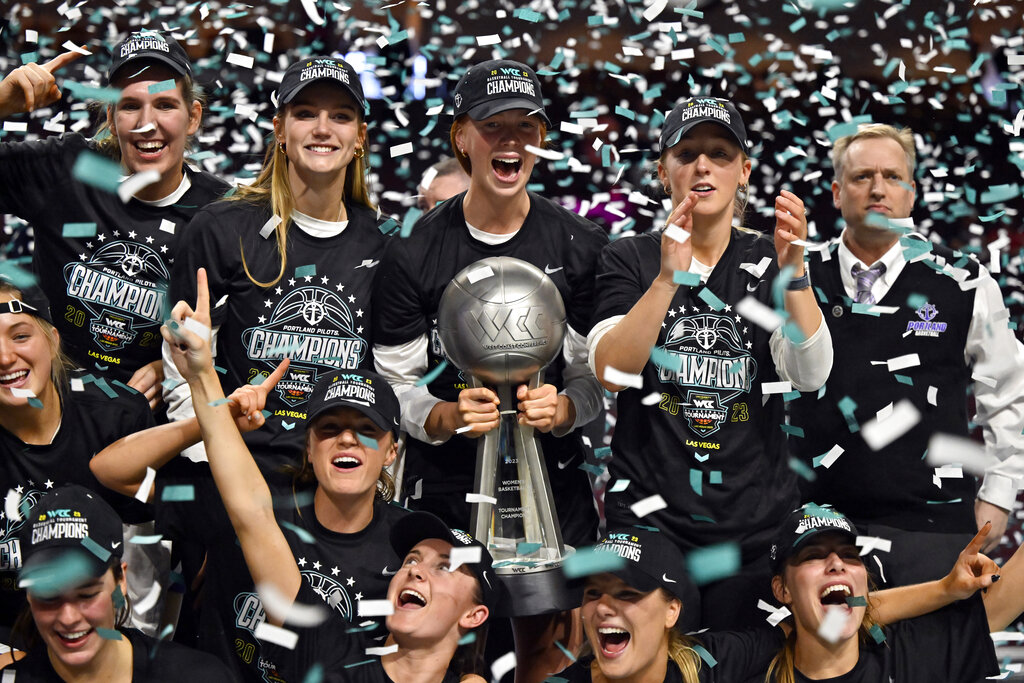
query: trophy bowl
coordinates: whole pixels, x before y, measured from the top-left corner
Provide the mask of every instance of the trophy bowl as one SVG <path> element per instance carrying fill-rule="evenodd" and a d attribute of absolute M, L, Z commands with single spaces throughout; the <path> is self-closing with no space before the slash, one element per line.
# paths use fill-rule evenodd
<path fill-rule="evenodd" d="M 492 257 L 478 261 L 459 272 L 449 284 L 442 295 L 438 311 L 438 331 L 443 350 L 452 363 L 490 385 L 518 385 L 526 382 L 549 364 L 561 350 L 566 328 L 565 308 L 560 294 L 554 283 L 542 270 L 522 260 L 510 257 Z"/>

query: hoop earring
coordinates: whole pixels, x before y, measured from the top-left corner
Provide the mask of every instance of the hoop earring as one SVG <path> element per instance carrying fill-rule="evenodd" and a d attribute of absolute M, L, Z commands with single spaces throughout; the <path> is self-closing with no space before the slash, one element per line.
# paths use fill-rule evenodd
<path fill-rule="evenodd" d="M 278 147 L 281 152 L 281 153 L 286 154 L 286 144 L 282 142 L 278 142 Z"/>
<path fill-rule="evenodd" d="M 357 147 L 354 152 L 354 157 L 357 159 L 361 159 L 365 156 L 365 152 L 363 148 L 361 147 Z"/>

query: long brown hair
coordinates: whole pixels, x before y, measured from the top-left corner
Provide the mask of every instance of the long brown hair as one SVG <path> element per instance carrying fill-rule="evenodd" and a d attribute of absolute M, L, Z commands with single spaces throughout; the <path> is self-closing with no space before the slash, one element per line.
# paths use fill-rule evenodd
<path fill-rule="evenodd" d="M 272 143 L 266 152 L 262 168 L 255 181 L 250 185 L 241 185 L 228 199 L 248 202 L 269 207 L 273 215 L 281 219 L 275 230 L 277 246 L 280 262 L 279 273 L 269 282 L 261 282 L 254 277 L 248 266 L 240 238 L 239 243 L 242 254 L 243 269 L 251 282 L 259 287 L 271 287 L 281 280 L 285 272 L 286 264 L 287 235 L 295 205 L 288 175 L 288 157 L 282 145 Z M 362 154 L 355 156 L 346 168 L 346 173 L 342 201 L 361 204 L 373 210 L 377 208 L 371 199 L 366 178 L 369 168 L 367 143 L 364 138 Z M 290 104 L 278 109 L 275 118 L 285 118 Z M 358 124 L 364 124 L 364 116 L 361 109 L 358 113 Z"/>

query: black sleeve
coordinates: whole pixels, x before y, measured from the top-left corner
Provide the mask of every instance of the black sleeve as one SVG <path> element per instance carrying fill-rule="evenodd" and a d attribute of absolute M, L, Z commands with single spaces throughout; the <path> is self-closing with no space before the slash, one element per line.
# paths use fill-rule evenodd
<path fill-rule="evenodd" d="M 596 304 L 591 325 L 595 324 L 610 317 L 627 314 L 649 287 L 651 283 L 645 282 L 641 272 L 640 255 L 637 248 L 640 237 L 630 237 L 617 240 L 606 246 L 600 254 L 597 270 L 596 283 Z"/>
<path fill-rule="evenodd" d="M 179 301 L 184 301 L 194 306 L 196 299 L 196 273 L 201 267 L 206 269 L 211 307 L 215 307 L 218 301 L 226 294 L 231 295 L 230 286 L 233 276 L 240 272 L 244 274 L 241 256 L 240 229 L 234 225 L 228 225 L 224 218 L 235 213 L 223 210 L 228 199 L 210 205 L 213 210 L 204 209 L 195 214 L 186 227 L 181 240 L 183 247 L 175 262 L 172 277 L 170 302 L 172 306 Z M 214 325 L 221 324 L 214 310 Z"/>
<path fill-rule="evenodd" d="M 72 166 L 74 158 L 88 147 L 83 137 L 76 135 L 51 137 L 39 141 L 6 143 L 0 144 L 0 213 L 10 213 L 31 221 L 34 215 L 51 202 L 60 200 L 73 180 L 68 171 Z"/>
<path fill-rule="evenodd" d="M 981 595 L 977 593 L 970 598 L 918 618 L 901 621 L 886 629 L 887 645 L 894 653 L 896 662 L 895 681 L 974 681 L 999 674 L 999 668 L 989 631 L 986 613 Z"/>
<path fill-rule="evenodd" d="M 575 245 L 570 254 L 572 301 L 565 302 L 568 323 L 576 332 L 585 337 L 589 333 L 596 305 L 596 276 L 600 255 L 608 243 L 606 235 L 595 225 L 588 222 L 582 229 L 575 233 L 571 244 Z"/>
<path fill-rule="evenodd" d="M 701 668 L 708 667 L 708 675 L 701 677 L 701 681 L 726 683 L 754 678 L 763 678 L 772 660 L 783 646 L 785 638 L 781 628 L 765 627 L 735 632 L 708 632 L 693 636 L 698 645 L 706 650 L 716 662 L 712 667 L 708 662 L 703 663 Z"/>
<path fill-rule="evenodd" d="M 420 295 L 422 289 L 413 274 L 417 270 L 414 260 L 410 257 L 407 239 L 391 238 L 382 257 L 374 283 L 372 301 L 373 339 L 375 344 L 390 346 L 403 344 L 429 332 Z"/>

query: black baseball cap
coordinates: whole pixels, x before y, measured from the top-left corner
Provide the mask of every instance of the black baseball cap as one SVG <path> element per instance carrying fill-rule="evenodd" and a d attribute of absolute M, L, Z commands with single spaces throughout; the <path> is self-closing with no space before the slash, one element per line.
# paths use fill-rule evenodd
<path fill-rule="evenodd" d="M 122 521 L 112 507 L 93 491 L 80 485 L 66 485 L 45 494 L 32 508 L 19 533 L 22 564 L 19 575 L 19 586 L 34 594 L 46 597 L 57 595 L 86 581 L 104 574 L 111 563 L 120 559 L 123 553 Z"/>
<path fill-rule="evenodd" d="M 662 153 L 677 144 L 687 132 L 697 125 L 707 122 L 717 123 L 727 129 L 735 139 L 744 153 L 749 154 L 746 130 L 742 118 L 734 105 L 726 99 L 706 97 L 691 97 L 683 100 L 672 109 L 666 117 L 661 129 L 660 140 L 660 149 Z"/>
<path fill-rule="evenodd" d="M 438 517 L 428 512 L 418 511 L 400 518 L 392 527 L 390 535 L 391 546 L 399 558 L 403 559 L 420 542 L 430 539 L 438 539 L 446 542 L 457 548 L 480 547 L 480 562 L 464 564 L 477 579 L 481 589 L 483 603 L 493 615 L 503 604 L 505 595 L 504 586 L 497 578 L 492 566 L 493 560 L 485 545 L 460 529 L 450 528 Z"/>
<path fill-rule="evenodd" d="M 48 299 L 41 289 L 35 284 L 23 286 L 16 285 L 7 275 L 0 275 L 0 279 L 8 283 L 17 289 L 20 295 L 20 300 L 16 299 L 0 304 L 0 313 L 24 313 L 33 315 L 53 325 Z"/>
<path fill-rule="evenodd" d="M 852 522 L 841 513 L 830 507 L 807 503 L 789 514 L 786 520 L 779 528 L 774 542 L 770 550 L 770 564 L 773 575 L 780 574 L 788 559 L 813 539 L 823 533 L 829 532 L 838 533 L 849 539 L 850 543 L 855 543 L 858 533 Z"/>
<path fill-rule="evenodd" d="M 552 125 L 545 111 L 540 82 L 534 71 L 527 65 L 511 60 L 490 60 L 469 67 L 456 86 L 454 93 L 454 113 L 455 119 L 464 114 L 475 120 L 481 120 L 510 109 L 525 109 L 541 118 L 549 129 Z"/>
<path fill-rule="evenodd" d="M 354 98 L 362 113 L 366 113 L 366 104 L 359 76 L 352 66 L 343 59 L 327 56 L 305 58 L 290 65 L 284 73 L 276 95 L 279 107 L 289 103 L 307 86 L 314 83 L 324 81 L 338 84 Z"/>
<path fill-rule="evenodd" d="M 141 31 L 131 34 L 115 46 L 107 73 L 107 83 L 112 82 L 118 71 L 130 64 L 137 67 L 137 63 L 149 60 L 158 62 L 168 67 L 179 76 L 192 76 L 192 68 L 189 58 L 179 43 L 172 38 L 155 31 Z"/>
<path fill-rule="evenodd" d="M 384 430 L 391 431 L 396 438 L 400 428 L 400 407 L 398 399 L 388 381 L 374 372 L 357 369 L 335 371 L 327 374 L 316 384 L 308 403 L 307 424 L 312 424 L 313 420 L 326 411 L 341 407 L 352 407 L 371 419 L 375 425 Z"/>

